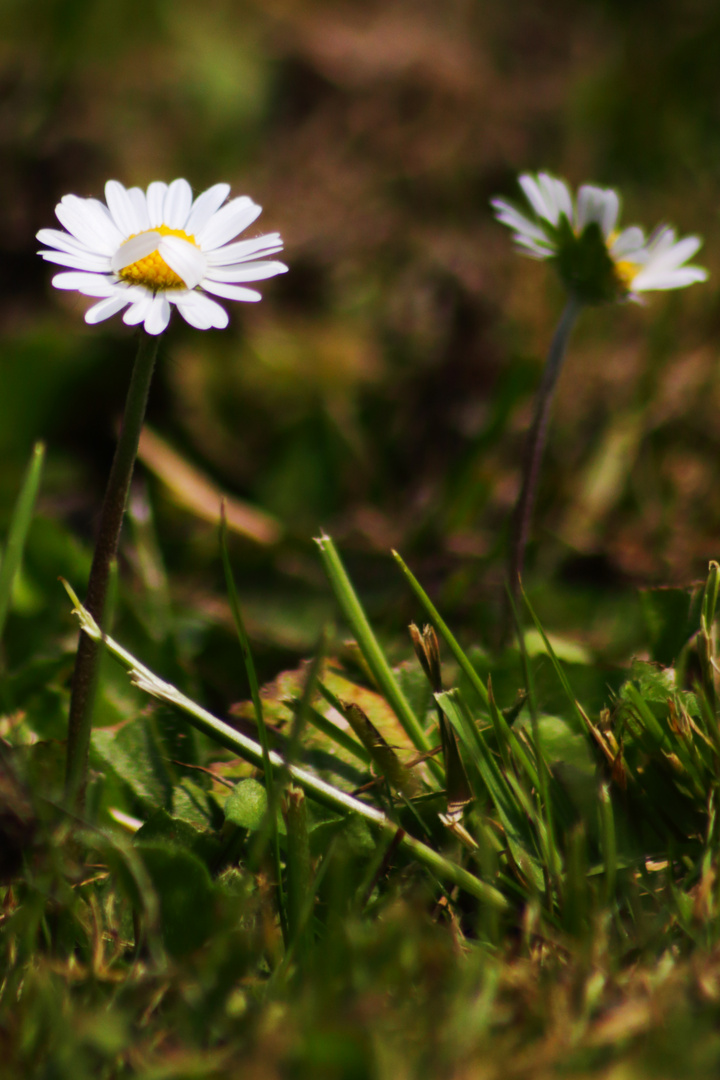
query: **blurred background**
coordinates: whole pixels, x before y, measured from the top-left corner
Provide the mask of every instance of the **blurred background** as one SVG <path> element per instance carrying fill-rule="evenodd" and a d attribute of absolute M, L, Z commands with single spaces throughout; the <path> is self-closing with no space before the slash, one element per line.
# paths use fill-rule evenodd
<path fill-rule="evenodd" d="M 221 701 L 240 693 L 213 520 L 220 489 L 234 499 L 233 559 L 262 673 L 267 676 L 309 654 L 333 605 L 311 538 L 323 527 L 336 538 L 373 619 L 392 634 L 419 616 L 387 552 L 398 547 L 464 639 L 492 647 L 501 608 L 509 515 L 518 491 L 521 448 L 546 350 L 564 298 L 550 268 L 518 256 L 488 207 L 491 195 L 518 197 L 517 173 L 546 169 L 577 185 L 588 180 L 620 189 L 624 224 L 670 223 L 706 238 L 697 260 L 712 271 L 709 283 L 635 304 L 586 311 L 573 341 L 558 393 L 528 564 L 528 584 L 545 621 L 612 661 L 645 647 L 648 633 L 637 588 L 686 585 L 706 573 L 708 559 L 719 556 L 720 333 L 720 7 L 712 0 L 517 0 L 507 4 L 466 0 L 327 0 L 123 0 L 1 0 L 0 27 L 0 536 L 35 439 L 48 443 L 48 466 L 7 644 L 10 661 L 23 663 L 40 623 L 65 647 L 74 637 L 58 573 L 83 590 L 91 541 L 135 350 L 134 336 L 119 320 L 87 328 L 84 298 L 51 289 L 53 268 L 36 257 L 36 230 L 55 225 L 54 206 L 64 193 L 101 197 L 106 178 L 132 185 L 184 175 L 197 192 L 222 179 L 265 207 L 255 231 L 281 231 L 291 273 L 264 284 L 262 304 L 233 306 L 230 330 L 200 333 L 175 320 L 163 341 L 149 412 L 150 433 L 122 549 L 124 633 L 150 662 L 171 631 Z"/>

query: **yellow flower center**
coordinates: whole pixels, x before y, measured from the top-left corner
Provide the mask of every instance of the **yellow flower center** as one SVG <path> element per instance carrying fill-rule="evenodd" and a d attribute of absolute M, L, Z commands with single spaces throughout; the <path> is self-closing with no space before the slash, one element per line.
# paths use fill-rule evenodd
<path fill-rule="evenodd" d="M 616 275 L 619 280 L 622 287 L 629 291 L 633 281 L 641 269 L 641 264 L 628 260 L 613 260 Z M 620 234 L 618 230 L 614 230 L 607 238 L 606 243 L 609 252 L 617 238 Z"/>
<path fill-rule="evenodd" d="M 627 260 L 615 261 L 615 271 L 621 283 L 626 289 L 630 290 L 633 281 L 639 272 L 641 268 L 640 264 Z"/>
<path fill-rule="evenodd" d="M 178 274 L 172 270 L 156 250 L 147 256 L 125 267 L 118 272 L 118 277 L 132 285 L 143 285 L 155 292 L 172 289 L 186 289 L 186 284 Z M 195 237 L 180 229 L 173 229 L 163 224 L 146 231 L 158 233 L 163 236 L 176 236 L 196 246 Z M 133 234 L 127 239 L 131 239 L 136 235 L 145 234 Z"/>

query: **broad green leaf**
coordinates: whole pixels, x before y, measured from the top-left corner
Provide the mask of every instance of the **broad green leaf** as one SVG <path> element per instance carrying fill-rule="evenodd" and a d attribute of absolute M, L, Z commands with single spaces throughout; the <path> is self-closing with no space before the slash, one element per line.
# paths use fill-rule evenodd
<path fill-rule="evenodd" d="M 226 820 L 237 826 L 253 831 L 259 830 L 263 823 L 267 810 L 267 794 L 264 786 L 254 779 L 250 778 L 239 782 L 227 798 L 224 808 Z"/>
<path fill-rule="evenodd" d="M 677 658 L 682 648 L 700 625 L 700 610 L 699 593 L 687 588 L 665 587 L 644 589 L 640 591 L 640 605 L 652 648 L 652 660 L 664 665 L 671 665 Z"/>
<path fill-rule="evenodd" d="M 193 825 L 187 821 L 170 815 L 160 807 L 135 834 L 133 838 L 134 843 L 157 842 L 173 845 L 193 852 L 205 863 L 219 855 L 223 845 L 216 835 Z"/>
<path fill-rule="evenodd" d="M 172 786 L 166 763 L 161 756 L 147 720 L 136 720 L 128 723 L 117 729 L 97 728 L 93 730 L 91 738 L 91 753 L 102 767 L 110 767 L 121 779 L 127 783 L 137 798 L 155 808 L 160 807 L 171 808 Z"/>
<path fill-rule="evenodd" d="M 160 911 L 159 927 L 166 949 L 173 957 L 181 957 L 201 947 L 212 935 L 217 923 L 215 911 L 217 892 L 206 866 L 195 854 L 172 843 L 149 841 L 136 844 L 158 898 Z"/>
<path fill-rule="evenodd" d="M 184 777 L 180 782 L 173 787 L 172 800 L 172 811 L 174 816 L 200 828 L 212 828 L 220 825 L 222 816 L 212 796 L 188 778 Z"/>
<path fill-rule="evenodd" d="M 593 662 L 589 652 L 583 645 L 557 635 L 550 634 L 544 639 L 537 629 L 532 628 L 525 631 L 524 637 L 525 647 L 528 657 L 533 658 L 540 655 L 550 655 L 546 641 L 552 646 L 552 651 L 559 660 L 569 664 L 589 665 Z"/>

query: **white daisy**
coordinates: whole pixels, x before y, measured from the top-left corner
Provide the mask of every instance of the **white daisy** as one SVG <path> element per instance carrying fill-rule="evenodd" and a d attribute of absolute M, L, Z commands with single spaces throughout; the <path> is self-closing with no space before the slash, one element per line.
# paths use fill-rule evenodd
<path fill-rule="evenodd" d="M 642 229 L 636 226 L 617 231 L 621 199 L 615 191 L 590 185 L 581 185 L 575 201 L 566 183 L 546 173 L 536 175 L 523 174 L 518 180 L 535 216 L 534 221 L 501 197 L 491 200 L 497 219 L 514 230 L 514 239 L 525 254 L 538 259 L 555 259 L 564 282 L 582 300 L 593 302 L 615 298 L 640 299 L 638 294 L 650 290 L 680 288 L 707 278 L 707 271 L 700 267 L 684 265 L 702 245 L 699 237 L 691 236 L 678 241 L 674 229 L 662 227 L 647 240 Z"/>
<path fill-rule="evenodd" d="M 260 215 L 262 209 L 246 195 L 225 202 L 231 186 L 220 182 L 194 199 L 188 181 L 178 178 L 170 184 L 152 182 L 146 192 L 137 187 L 128 189 L 113 179 L 105 187 L 107 205 L 99 200 L 66 194 L 56 208 L 56 216 L 67 231 L 43 228 L 36 236 L 47 247 L 38 253 L 45 259 L 70 269 L 53 277 L 54 287 L 79 291 L 83 295 L 100 298 L 84 315 L 88 323 L 97 323 L 125 309 L 124 322 L 130 325 L 143 323 L 147 334 L 158 335 L 167 328 L 173 304 L 188 323 L 198 329 L 223 328 L 228 324 L 228 312 L 208 294 L 232 300 L 259 301 L 262 295 L 244 284 L 265 279 L 288 270 L 283 263 L 266 258 L 283 250 L 279 232 L 230 243 Z"/>

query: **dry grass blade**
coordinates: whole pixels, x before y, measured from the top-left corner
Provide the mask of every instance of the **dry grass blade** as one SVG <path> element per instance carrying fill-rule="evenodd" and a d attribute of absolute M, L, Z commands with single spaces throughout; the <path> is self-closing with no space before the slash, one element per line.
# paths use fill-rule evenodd
<path fill-rule="evenodd" d="M 161 480 L 177 503 L 198 517 L 216 526 L 220 523 L 220 499 L 225 498 L 227 525 L 229 529 L 262 545 L 272 545 L 278 542 L 283 532 L 283 527 L 276 518 L 236 498 L 227 495 L 200 470 L 188 462 L 151 429 L 145 426 L 140 437 L 138 455 L 143 464 Z"/>

